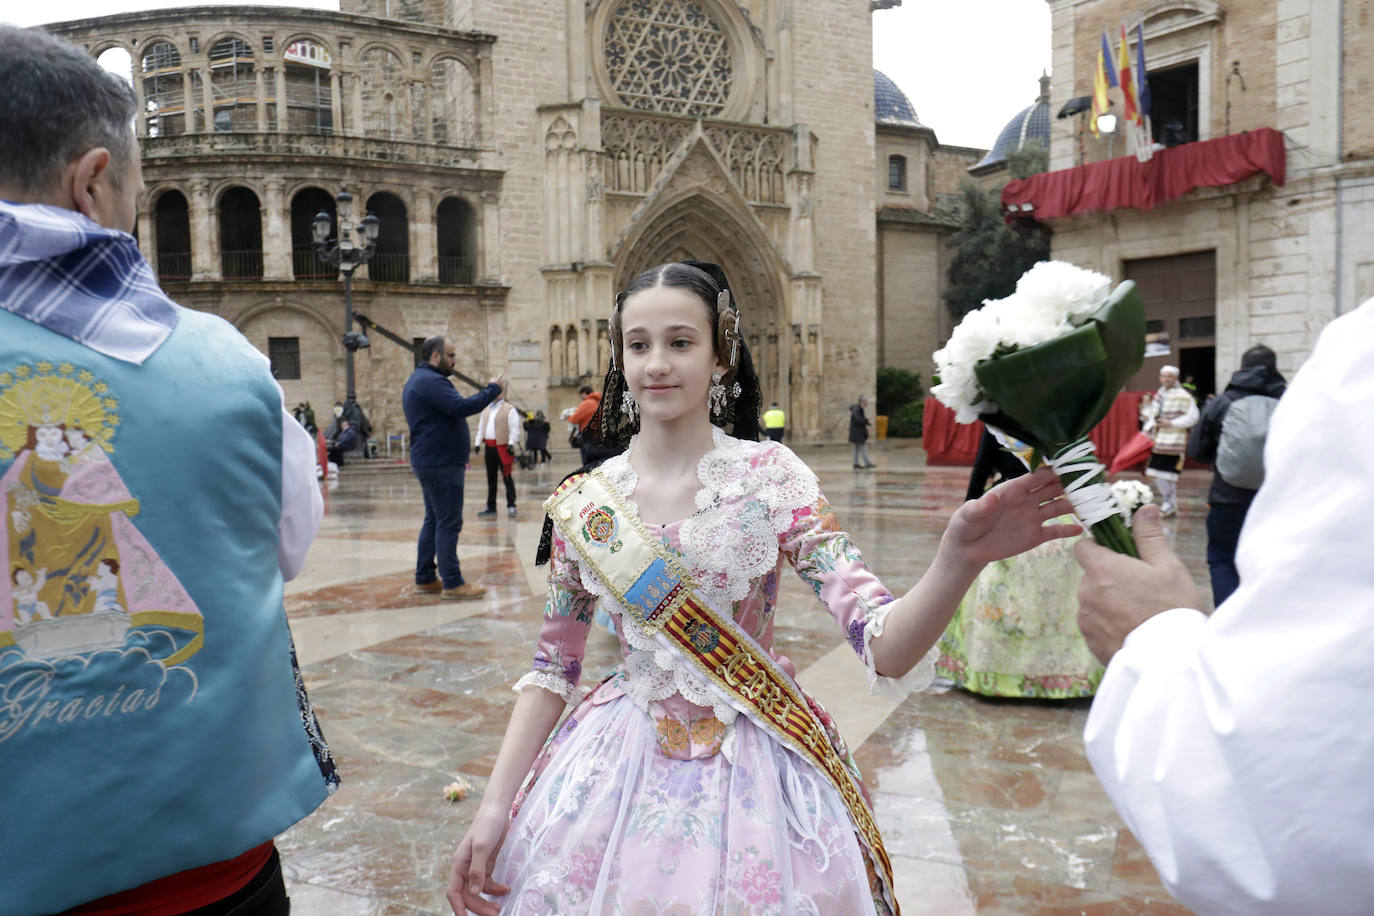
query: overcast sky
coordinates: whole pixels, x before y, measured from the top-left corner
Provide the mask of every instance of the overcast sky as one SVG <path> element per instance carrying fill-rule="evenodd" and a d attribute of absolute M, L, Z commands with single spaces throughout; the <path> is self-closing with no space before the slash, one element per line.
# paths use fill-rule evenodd
<path fill-rule="evenodd" d="M 990 148 L 1002 126 L 1015 114 L 1033 102 L 1038 93 L 1038 78 L 1050 63 L 1050 15 L 1046 0 L 904 0 L 902 7 L 874 12 L 874 63 L 908 95 L 921 122 L 934 129 L 943 144 Z M 239 5 L 243 0 L 79 0 L 0 0 L 0 21 L 29 25 L 137 10 L 190 5 Z M 290 3 L 258 0 L 253 4 L 338 9 L 338 0 L 296 0 Z"/>

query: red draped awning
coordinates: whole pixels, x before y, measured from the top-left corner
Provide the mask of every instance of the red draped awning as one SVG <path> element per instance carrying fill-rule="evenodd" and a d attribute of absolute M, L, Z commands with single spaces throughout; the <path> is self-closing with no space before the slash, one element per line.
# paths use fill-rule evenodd
<path fill-rule="evenodd" d="M 1255 131 L 1158 150 L 1149 161 L 1142 163 L 1131 156 L 1035 175 L 1008 183 L 1002 192 L 1002 204 L 1009 217 L 1028 216 L 1041 221 L 1087 212 L 1105 212 L 1128 207 L 1145 211 L 1203 186 L 1224 186 L 1264 171 L 1279 187 L 1285 183 L 1285 153 L 1283 133 L 1269 127 Z M 1027 203 L 1033 206 L 1019 213 Z"/>

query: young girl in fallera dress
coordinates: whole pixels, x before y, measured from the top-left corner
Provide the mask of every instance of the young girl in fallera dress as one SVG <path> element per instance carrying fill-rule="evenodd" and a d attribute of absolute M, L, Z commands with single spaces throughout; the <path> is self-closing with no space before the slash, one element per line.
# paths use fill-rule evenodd
<path fill-rule="evenodd" d="M 778 579 L 786 562 L 812 587 L 866 665 L 871 689 L 901 678 L 929 681 L 930 651 L 983 564 L 1077 532 L 1076 526 L 1044 524 L 1065 511 L 1060 485 L 1049 471 L 1024 476 L 962 506 L 951 519 L 930 569 L 907 595 L 894 599 L 863 562 L 804 464 L 782 443 L 756 441 L 760 392 L 724 275 L 714 264 L 667 263 L 640 275 L 616 300 L 610 323 L 613 357 L 602 400 L 602 433 L 627 445 L 594 473 L 570 476 L 551 499 L 546 551 L 551 555 L 549 598 L 532 671 L 518 682 L 519 697 L 475 820 L 454 855 L 448 894 L 455 913 L 498 914 L 885 914 L 895 910 L 887 862 L 854 765 L 827 714 L 796 686 L 789 663 L 771 654 Z M 584 698 L 578 688 L 583 652 L 598 598 L 616 620 L 624 663 Z M 566 706 L 573 712 L 546 744 Z"/>

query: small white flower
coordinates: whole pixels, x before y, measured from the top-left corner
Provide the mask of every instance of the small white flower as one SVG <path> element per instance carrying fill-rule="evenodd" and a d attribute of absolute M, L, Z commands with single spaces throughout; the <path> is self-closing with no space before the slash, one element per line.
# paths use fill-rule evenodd
<path fill-rule="evenodd" d="M 1130 480 L 1119 480 L 1111 483 L 1111 491 L 1121 510 L 1122 518 L 1129 527 L 1131 521 L 1131 517 L 1135 511 L 1153 501 L 1153 490 L 1148 486 L 1138 481 Z"/>

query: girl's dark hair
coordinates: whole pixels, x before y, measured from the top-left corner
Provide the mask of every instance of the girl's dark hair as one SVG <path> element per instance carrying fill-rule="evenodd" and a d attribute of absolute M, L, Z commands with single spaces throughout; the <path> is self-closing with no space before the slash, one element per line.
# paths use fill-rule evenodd
<path fill-rule="evenodd" d="M 612 361 L 604 379 L 600 407 L 582 436 L 598 455 L 572 474 L 583 473 L 625 450 L 631 437 L 638 429 L 638 421 L 628 418 L 623 411 L 623 397 L 627 384 L 623 373 L 621 311 L 627 297 L 642 290 L 661 286 L 681 289 L 697 296 L 707 310 L 709 327 L 714 328 L 714 351 L 722 363 L 729 366 L 732 343 L 736 344 L 736 361 L 721 381 L 729 393 L 737 381 L 740 386 L 739 397 L 729 397 L 720 416 L 711 415 L 711 421 L 738 439 L 756 442 L 759 438 L 759 415 L 761 408 L 761 388 L 747 345 L 742 335 L 734 337 L 736 312 L 744 326 L 746 316 L 731 292 L 729 298 L 731 309 L 723 312 L 718 303 L 722 292 L 731 290 L 723 269 L 714 263 L 697 261 L 663 263 L 640 274 L 616 297 L 609 323 L 609 332 Z M 546 517 L 536 561 L 540 565 L 548 561 L 551 552 L 552 522 Z"/>

